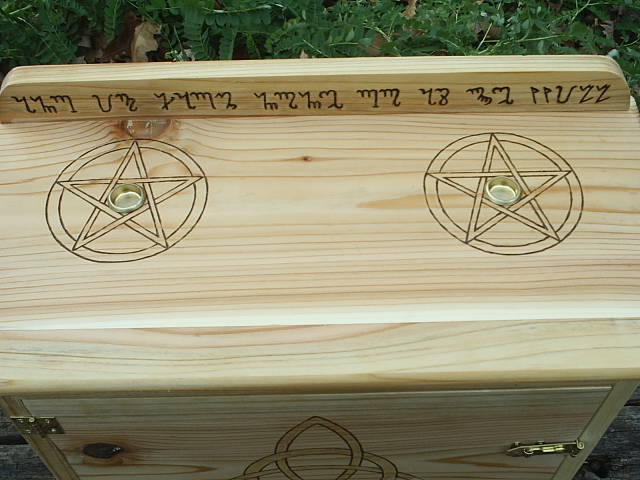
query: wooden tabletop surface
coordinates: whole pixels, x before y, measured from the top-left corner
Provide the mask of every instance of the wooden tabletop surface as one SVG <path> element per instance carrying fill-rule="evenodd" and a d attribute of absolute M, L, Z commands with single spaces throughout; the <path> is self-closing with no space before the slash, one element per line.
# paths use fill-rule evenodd
<path fill-rule="evenodd" d="M 472 113 L 405 113 L 372 115 L 243 117 L 145 121 L 115 120 L 0 124 L 0 199 L 2 207 L 0 314 L 0 393 L 143 389 L 224 389 L 411 389 L 425 386 L 530 382 L 577 382 L 640 378 L 640 235 L 638 111 L 633 103 L 630 109 Z M 137 185 L 145 206 L 124 215 L 107 204 L 117 185 Z M 489 194 L 500 178 L 512 178 L 515 203 L 500 205 Z"/>

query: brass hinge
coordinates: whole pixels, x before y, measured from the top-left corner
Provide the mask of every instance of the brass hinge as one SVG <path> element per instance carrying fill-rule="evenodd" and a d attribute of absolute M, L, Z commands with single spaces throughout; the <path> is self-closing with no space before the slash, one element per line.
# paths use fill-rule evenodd
<path fill-rule="evenodd" d="M 507 455 L 519 457 L 529 457 L 537 455 L 560 454 L 575 456 L 585 447 L 584 443 L 579 440 L 572 442 L 546 443 L 541 441 L 533 444 L 524 445 L 518 442 L 512 444 L 511 448 L 506 453 Z"/>
<path fill-rule="evenodd" d="M 64 434 L 64 430 L 56 418 L 52 417 L 11 417 L 11 419 L 18 430 L 23 436 L 30 435 L 38 435 L 44 437 L 50 434 Z"/>

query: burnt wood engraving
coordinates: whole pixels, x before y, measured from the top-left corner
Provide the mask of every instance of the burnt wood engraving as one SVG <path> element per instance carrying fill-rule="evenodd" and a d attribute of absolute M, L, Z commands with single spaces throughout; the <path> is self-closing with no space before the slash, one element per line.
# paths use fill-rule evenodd
<path fill-rule="evenodd" d="M 473 95 L 477 95 L 477 100 L 484 105 L 489 105 L 493 103 L 495 97 L 497 101 L 496 104 L 503 104 L 512 105 L 515 101 L 510 97 L 511 87 L 505 86 L 498 86 L 490 89 L 490 91 L 493 96 L 490 95 L 484 87 L 476 87 L 468 89 L 465 91 Z"/>
<path fill-rule="evenodd" d="M 421 93 L 425 96 L 426 104 L 431 106 L 432 105 L 438 105 L 443 106 L 449 104 L 449 99 L 450 89 L 445 87 L 437 88 L 419 89 Z"/>
<path fill-rule="evenodd" d="M 296 97 L 296 93 L 291 91 L 286 91 L 288 92 L 274 92 L 274 96 L 276 96 L 279 100 L 283 100 L 288 103 L 288 108 L 293 109 L 297 109 L 298 107 L 299 106 L 295 103 Z"/>
<path fill-rule="evenodd" d="M 207 179 L 200 167 L 187 153 L 170 144 L 152 140 L 124 140 L 110 143 L 90 150 L 68 165 L 56 179 L 47 197 L 46 222 L 53 237 L 64 249 L 85 260 L 107 263 L 140 260 L 166 251 L 185 237 L 196 225 L 203 213 L 207 198 Z M 123 184 L 136 184 L 144 190 L 146 201 L 141 207 L 127 213 L 116 212 L 108 205 L 108 197 L 115 187 Z M 151 174 L 161 164 L 164 175 Z M 173 210 L 164 209 L 165 201 L 173 204 Z"/>
<path fill-rule="evenodd" d="M 256 98 L 262 99 L 263 103 L 263 106 L 264 110 L 277 110 L 279 106 L 278 103 L 272 101 L 268 101 L 267 98 L 267 92 L 262 92 L 258 93 L 253 93 Z"/>
<path fill-rule="evenodd" d="M 223 99 L 223 105 L 219 108 L 229 109 L 233 110 L 237 108 L 236 104 L 232 103 L 232 93 L 227 91 L 221 92 L 197 91 L 185 91 L 183 92 L 174 92 L 170 93 L 162 92 L 154 92 L 154 97 L 161 100 L 161 110 L 171 110 L 170 107 L 176 100 L 181 100 L 183 106 L 190 110 L 195 110 L 201 108 L 217 110 L 215 99 Z M 179 108 L 174 109 L 179 111 Z"/>
<path fill-rule="evenodd" d="M 306 100 L 306 107 L 309 109 L 318 109 L 322 107 L 322 102 L 319 100 L 314 100 L 312 99 L 312 95 L 310 91 L 305 91 L 307 92 L 297 92 L 300 97 L 300 98 Z"/>
<path fill-rule="evenodd" d="M 311 417 L 295 426 L 284 434 L 276 443 L 273 453 L 256 460 L 246 467 L 243 473 L 229 480 L 256 480 L 266 478 L 285 478 L 289 480 L 300 480 L 307 477 L 346 480 L 363 473 L 367 478 L 383 480 L 421 480 L 421 477 L 399 471 L 397 465 L 387 458 L 366 451 L 358 438 L 346 428 L 325 418 L 316 416 Z M 336 436 L 336 445 L 329 447 L 314 447 L 300 438 L 305 432 L 318 427 L 324 428 Z M 336 457 L 344 457 L 345 461 L 335 461 Z M 306 456 L 310 461 L 304 462 Z M 325 456 L 326 461 L 320 461 Z"/>
<path fill-rule="evenodd" d="M 373 100 L 371 104 L 372 108 L 380 108 L 379 100 L 389 98 L 390 100 L 390 105 L 398 108 L 401 104 L 398 99 L 400 95 L 400 90 L 397 88 L 383 88 L 379 89 L 359 89 L 355 91 L 364 99 L 365 98 Z"/>
<path fill-rule="evenodd" d="M 424 189 L 427 205 L 434 218 L 447 232 L 465 244 L 484 252 L 505 255 L 526 255 L 546 250 L 563 242 L 576 228 L 583 210 L 583 194 L 579 179 L 569 163 L 552 149 L 530 138 L 508 133 L 484 133 L 460 138 L 442 149 L 431 162 L 424 176 Z M 508 177 L 519 186 L 523 195 L 511 205 L 500 205 L 485 197 L 485 187 L 490 178 Z M 469 210 L 456 208 L 461 198 L 468 198 Z M 480 156 L 476 153 L 479 149 L 484 153 Z M 525 234 L 512 235 L 513 231 Z"/>
<path fill-rule="evenodd" d="M 11 98 L 18 102 L 23 103 L 26 112 L 31 113 L 38 113 L 38 111 L 45 113 L 51 113 L 55 114 L 58 113 L 58 106 L 49 103 L 45 103 L 43 96 L 18 97 L 12 96 Z M 61 103 L 66 104 L 70 113 L 77 113 L 70 95 L 51 95 L 47 98 L 57 104 Z"/>
<path fill-rule="evenodd" d="M 323 90 L 318 93 L 319 98 L 327 98 L 328 103 L 327 108 L 330 109 L 335 109 L 342 110 L 345 104 L 338 102 L 338 91 L 331 89 L 328 90 Z"/>
<path fill-rule="evenodd" d="M 401 88 L 391 85 L 370 86 L 352 89 L 344 88 L 327 88 L 323 90 L 295 89 L 271 91 L 235 92 L 231 89 L 209 91 L 201 90 L 139 92 L 135 94 L 124 91 L 89 95 L 88 99 L 82 96 L 55 92 L 51 95 L 9 96 L 27 114 L 45 114 L 49 116 L 83 113 L 113 115 L 130 113 L 156 115 L 167 113 L 183 114 L 188 112 L 218 114 L 231 110 L 249 111 L 257 109 L 265 113 L 296 113 L 300 114 L 342 112 L 382 111 L 391 112 L 414 111 L 422 105 L 424 112 L 463 108 L 468 105 L 503 109 L 507 111 L 514 105 L 531 107 L 557 105 L 594 105 L 608 102 L 613 98 L 610 94 L 611 84 L 605 83 L 580 84 L 515 86 L 509 85 L 479 85 L 468 88 L 443 85 L 427 85 L 422 88 Z"/>
<path fill-rule="evenodd" d="M 36 102 L 38 102 L 43 112 L 50 113 L 57 113 L 57 108 L 54 106 L 45 104 L 43 99 L 41 95 L 36 97 L 29 97 L 31 101 Z"/>
<path fill-rule="evenodd" d="M 49 97 L 51 98 L 50 99 L 57 103 L 60 103 L 67 104 L 71 113 L 77 113 L 77 111 L 74 106 L 71 97 L 68 95 L 53 95 Z"/>
<path fill-rule="evenodd" d="M 127 93 L 116 93 L 107 95 L 103 106 L 103 100 L 100 95 L 93 94 L 92 96 L 96 101 L 99 108 L 103 113 L 108 113 L 113 109 L 113 105 L 112 98 L 122 103 L 128 111 L 135 112 L 139 109 L 136 105 L 136 98 L 128 95 Z"/>
<path fill-rule="evenodd" d="M 323 90 L 318 92 L 306 91 L 277 91 L 269 93 L 265 91 L 253 93 L 254 97 L 261 100 L 261 106 L 263 110 L 268 111 L 280 110 L 284 109 L 289 110 L 307 110 L 334 109 L 340 110 L 345 106 L 338 101 L 338 92 L 335 90 Z"/>
<path fill-rule="evenodd" d="M 587 85 L 574 85 L 567 88 L 559 85 L 555 86 L 530 87 L 532 102 L 537 105 L 542 103 L 547 104 L 553 103 L 560 104 L 565 104 L 569 102 L 582 104 L 587 103 L 594 103 L 596 104 L 604 102 L 610 99 L 606 94 L 611 86 L 610 84 L 596 85 L 589 84 Z"/>

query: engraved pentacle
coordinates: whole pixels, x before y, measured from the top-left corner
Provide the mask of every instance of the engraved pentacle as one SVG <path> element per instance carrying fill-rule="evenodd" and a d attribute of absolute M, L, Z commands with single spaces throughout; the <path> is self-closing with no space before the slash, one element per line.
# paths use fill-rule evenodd
<path fill-rule="evenodd" d="M 530 138 L 508 133 L 482 133 L 461 138 L 443 148 L 431 162 L 424 177 L 425 198 L 429 209 L 436 220 L 447 232 L 462 242 L 484 252 L 505 255 L 521 255 L 539 252 L 555 246 L 565 240 L 577 226 L 583 210 L 583 193 L 578 177 L 569 164 L 554 150 Z M 517 194 L 512 203 L 502 204 L 488 194 L 487 187 L 497 180 L 512 187 Z"/>
<path fill-rule="evenodd" d="M 69 164 L 56 179 L 47 197 L 46 220 L 52 235 L 62 247 L 81 258 L 95 262 L 125 262 L 138 260 L 156 255 L 173 247 L 193 229 L 202 215 L 207 201 L 207 179 L 199 165 L 184 151 L 172 145 L 157 140 L 124 140 L 106 144 L 88 151 Z M 110 193 L 123 185 L 136 186 L 145 202 L 132 211 L 115 211 L 110 201 Z"/>
<path fill-rule="evenodd" d="M 272 478 L 276 480 L 302 480 L 314 478 L 331 480 L 421 480 L 412 474 L 399 472 L 395 464 L 381 456 L 364 451 L 358 439 L 347 429 L 327 419 L 320 417 L 311 417 L 297 425 L 287 432 L 278 440 L 273 453 L 257 460 L 247 466 L 242 475 L 235 477 L 230 480 L 252 480 Z M 315 437 L 307 433 L 314 429 L 320 434 Z M 322 436 L 323 430 L 330 435 Z"/>

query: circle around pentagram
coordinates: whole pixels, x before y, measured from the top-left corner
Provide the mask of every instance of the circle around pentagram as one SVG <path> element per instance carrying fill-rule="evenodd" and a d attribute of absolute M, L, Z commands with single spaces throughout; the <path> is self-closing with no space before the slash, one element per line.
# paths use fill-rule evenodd
<path fill-rule="evenodd" d="M 463 243 L 484 252 L 503 255 L 524 255 L 544 251 L 561 243 L 573 232 L 580 220 L 584 204 L 582 188 L 579 179 L 570 164 L 555 151 L 537 141 L 517 134 L 489 132 L 462 137 L 444 147 L 431 161 L 424 176 L 424 190 L 426 203 L 432 215 L 444 230 Z M 520 207 L 517 203 L 511 207 L 495 206 L 479 194 L 473 197 L 475 176 L 510 175 L 514 173 L 508 168 L 494 171 L 484 169 L 487 156 L 491 157 L 498 150 L 498 159 L 506 165 L 510 163 L 516 172 L 524 176 L 520 179 L 529 190 L 522 201 L 526 203 Z M 527 178 L 549 178 L 541 186 L 528 188 Z M 494 216 L 483 224 L 477 213 L 479 209 L 490 210 Z M 499 234 L 490 230 L 501 224 L 519 232 L 511 236 L 507 230 Z M 528 207 L 534 213 L 528 218 L 520 212 Z M 553 208 L 544 209 L 545 201 L 553 203 Z M 518 155 L 526 157 L 526 161 L 519 160 Z M 488 227 L 487 232 L 476 234 L 483 231 L 483 227 Z M 483 179 L 477 177 L 478 187 Z M 468 184 L 457 183 L 464 179 Z M 495 208 L 503 208 L 502 213 Z"/>
<path fill-rule="evenodd" d="M 67 165 L 55 180 L 47 196 L 45 213 L 47 225 L 53 237 L 64 249 L 85 260 L 102 263 L 111 263 L 135 261 L 150 257 L 168 250 L 188 235 L 202 217 L 208 196 L 208 185 L 206 176 L 201 168 L 189 154 L 177 147 L 162 141 L 145 139 L 131 139 L 111 142 L 89 150 Z M 125 181 L 131 171 L 144 172 L 134 183 L 141 183 L 153 197 L 153 206 L 150 200 L 140 210 L 125 214 L 115 212 L 108 207 L 106 199 L 102 197 L 109 187 L 109 181 L 113 181 L 123 164 L 125 164 L 119 180 Z M 147 226 L 139 220 L 147 215 L 150 221 Z M 162 210 L 173 202 L 171 213 Z M 95 226 L 100 221 L 106 225 L 101 230 Z M 110 170 L 114 170 L 111 179 L 108 174 Z M 105 173 L 96 177 L 95 172 Z"/>

